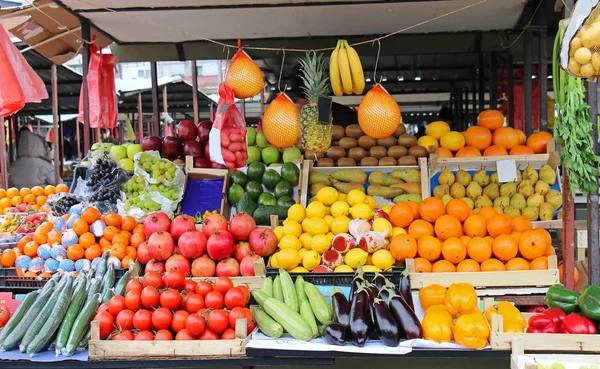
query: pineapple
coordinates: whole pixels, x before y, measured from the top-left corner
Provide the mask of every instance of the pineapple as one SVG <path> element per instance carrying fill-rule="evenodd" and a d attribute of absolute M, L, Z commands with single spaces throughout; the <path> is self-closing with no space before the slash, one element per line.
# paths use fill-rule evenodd
<path fill-rule="evenodd" d="M 314 52 L 308 52 L 304 58 L 299 58 L 301 78 L 304 82 L 303 91 L 305 97 L 309 103 L 302 107 L 300 114 L 300 135 L 299 146 L 305 150 L 312 151 L 316 153 L 323 153 L 330 147 L 332 136 L 332 118 L 330 115 L 328 124 L 319 123 L 318 118 L 318 102 L 319 98 L 329 96 L 329 83 L 325 73 L 325 60 L 323 60 L 323 54 Z"/>

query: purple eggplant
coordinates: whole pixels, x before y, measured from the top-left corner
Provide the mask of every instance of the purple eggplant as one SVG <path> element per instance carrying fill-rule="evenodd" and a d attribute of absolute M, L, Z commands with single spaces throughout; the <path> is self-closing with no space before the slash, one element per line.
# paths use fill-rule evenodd
<path fill-rule="evenodd" d="M 411 339 L 422 338 L 423 334 L 421 324 L 415 313 L 401 295 L 397 295 L 390 292 L 390 296 L 387 301 L 387 304 L 392 315 L 398 324 L 401 337 L 407 339 Z"/>
<path fill-rule="evenodd" d="M 350 328 L 350 314 L 351 306 L 341 290 L 337 288 L 333 288 L 330 296 L 332 309 L 333 311 L 334 321 L 340 324 L 349 330 Z"/>
<path fill-rule="evenodd" d="M 356 273 L 351 283 L 351 288 L 349 298 L 350 302 L 353 300 L 354 296 L 362 283 L 367 283 L 367 281 L 365 277 L 364 278 L 364 273 L 360 264 L 359 262 L 358 267 Z"/>
<path fill-rule="evenodd" d="M 414 307 L 411 290 L 410 284 L 410 280 L 408 274 L 405 269 L 405 272 L 401 273 L 401 277 L 399 283 L 399 287 L 398 289 L 401 295 L 412 310 L 414 311 Z"/>
<path fill-rule="evenodd" d="M 357 346 L 363 347 L 367 340 L 370 323 L 369 312 L 369 298 L 368 293 L 364 287 L 360 287 L 356 292 L 352 301 L 350 313 L 350 329 L 352 336 L 352 343 Z"/>
<path fill-rule="evenodd" d="M 385 288 L 380 289 L 377 297 L 385 301 L 389 298 L 390 294 L 390 290 L 384 287 Z"/>
<path fill-rule="evenodd" d="M 394 347 L 398 346 L 400 338 L 398 325 L 390 310 L 384 300 L 378 298 L 373 302 L 374 322 L 375 329 L 380 340 L 387 346 Z"/>
<path fill-rule="evenodd" d="M 333 322 L 330 322 L 321 327 L 320 328 L 320 333 L 327 343 L 334 345 L 343 346 L 346 341 L 346 333 L 347 329 L 342 324 Z"/>
<path fill-rule="evenodd" d="M 380 290 L 386 285 L 387 280 L 384 276 L 377 272 L 376 271 L 373 281 L 373 282 L 379 291 Z"/>

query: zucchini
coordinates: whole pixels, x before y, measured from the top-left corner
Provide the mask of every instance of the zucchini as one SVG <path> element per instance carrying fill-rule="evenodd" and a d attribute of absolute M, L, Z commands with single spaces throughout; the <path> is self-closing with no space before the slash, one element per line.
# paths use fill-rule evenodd
<path fill-rule="evenodd" d="M 309 325 L 311 327 L 313 334 L 314 337 L 317 337 L 319 332 L 315 317 L 309 302 L 307 301 L 309 300 L 303 300 L 300 305 L 300 314 Z"/>
<path fill-rule="evenodd" d="M 287 305 L 285 303 L 274 298 L 269 298 L 263 303 L 263 307 L 266 313 L 277 322 L 289 333 L 295 338 L 304 341 L 309 341 L 313 336 L 312 330 L 308 323 L 304 320 L 300 314 L 293 310 Z"/>
<path fill-rule="evenodd" d="M 279 275 L 275 277 L 273 284 L 273 298 L 283 302 L 284 300 L 280 277 Z"/>
<path fill-rule="evenodd" d="M 66 346 L 62 351 L 62 354 L 66 356 L 71 356 L 75 351 L 85 334 L 87 329 L 89 329 L 89 325 L 94 316 L 99 305 L 100 294 L 96 294 L 86 303 L 73 324 Z"/>
<path fill-rule="evenodd" d="M 56 354 L 59 355 L 61 351 L 65 346 L 73 324 L 83 305 L 86 299 L 86 279 L 83 279 L 82 281 L 75 290 L 73 297 L 68 307 L 68 309 L 59 328 L 55 348 Z"/>
<path fill-rule="evenodd" d="M 258 307 L 254 310 L 253 315 L 258 327 L 266 336 L 275 338 L 279 338 L 283 333 L 283 327 L 269 316 L 262 308 Z"/>
<path fill-rule="evenodd" d="M 273 281 L 272 277 L 268 276 L 270 277 L 266 277 L 261 288 L 261 292 L 262 291 L 269 297 L 273 297 Z"/>
<path fill-rule="evenodd" d="M 39 291 L 33 291 L 26 295 L 25 297 L 2 330 L 0 332 L 0 345 L 4 340 L 14 329 L 23 318 L 27 312 L 34 302 L 36 298 L 39 294 Z"/>
<path fill-rule="evenodd" d="M 328 304 L 325 299 L 322 295 L 320 291 L 311 283 L 304 283 L 304 290 L 310 303 L 310 305 L 317 320 L 322 324 L 332 321 L 332 312 Z"/>
<path fill-rule="evenodd" d="M 256 290 L 251 293 L 254 298 L 258 304 L 262 307 L 263 303 L 271 296 L 267 296 L 263 291 L 259 290 Z"/>
<path fill-rule="evenodd" d="M 284 302 L 294 311 L 299 312 L 299 308 L 298 297 L 295 289 L 294 284 L 288 272 L 283 269 L 279 269 L 279 274 L 282 290 Z"/>
<path fill-rule="evenodd" d="M 127 283 L 128 283 L 131 278 L 131 273 L 128 269 L 123 275 L 117 282 L 115 285 L 114 292 L 115 290 L 115 295 L 125 296 L 126 288 Z"/>
<path fill-rule="evenodd" d="M 104 294 L 107 290 L 108 290 L 113 288 L 115 281 L 114 269 L 113 264 L 109 265 L 102 281 L 102 290 Z"/>
<path fill-rule="evenodd" d="M 303 277 L 300 275 L 296 278 L 295 285 L 296 290 L 298 297 L 298 301 L 301 306 L 302 301 L 308 301 L 307 297 L 304 291 L 304 281 Z"/>

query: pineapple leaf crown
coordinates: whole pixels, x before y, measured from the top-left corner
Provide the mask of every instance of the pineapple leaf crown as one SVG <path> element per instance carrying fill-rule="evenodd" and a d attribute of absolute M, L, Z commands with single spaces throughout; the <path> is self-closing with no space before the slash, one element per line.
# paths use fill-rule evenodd
<path fill-rule="evenodd" d="M 305 97 L 310 103 L 317 104 L 319 97 L 329 96 L 329 78 L 326 76 L 325 69 L 326 62 L 323 58 L 323 53 L 307 52 L 304 58 L 298 58 L 300 65 L 300 77 L 305 85 L 302 87 Z"/>

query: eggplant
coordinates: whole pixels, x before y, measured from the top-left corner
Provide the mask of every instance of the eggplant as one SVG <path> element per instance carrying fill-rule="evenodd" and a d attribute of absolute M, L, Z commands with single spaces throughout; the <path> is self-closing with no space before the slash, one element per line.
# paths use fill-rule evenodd
<path fill-rule="evenodd" d="M 351 306 L 342 291 L 338 288 L 333 288 L 330 296 L 332 309 L 333 311 L 334 321 L 340 324 L 349 330 L 350 328 L 350 314 Z"/>
<path fill-rule="evenodd" d="M 387 280 L 384 276 L 377 272 L 376 271 L 373 281 L 373 282 L 379 291 L 380 290 L 386 285 Z"/>
<path fill-rule="evenodd" d="M 401 295 L 391 294 L 387 302 L 390 312 L 397 322 L 399 327 L 401 336 L 406 339 L 411 339 L 422 338 L 423 335 L 421 323 L 415 313 Z"/>
<path fill-rule="evenodd" d="M 378 288 L 374 284 L 370 283 L 371 284 L 367 284 L 365 288 L 367 291 L 371 300 L 371 302 L 376 298 L 379 292 Z"/>
<path fill-rule="evenodd" d="M 361 283 L 367 283 L 367 281 L 364 276 L 364 273 L 360 264 L 359 262 L 358 266 L 357 271 L 351 283 L 350 297 L 350 301 L 352 301 L 354 297 L 354 296 L 359 288 Z"/>
<path fill-rule="evenodd" d="M 375 324 L 374 325 L 377 333 L 381 341 L 387 346 L 394 347 L 398 346 L 400 338 L 398 324 L 388 308 L 387 304 L 382 299 L 376 298 L 373 304 L 373 308 Z"/>
<path fill-rule="evenodd" d="M 411 290 L 410 284 L 410 280 L 408 275 L 405 270 L 401 275 L 401 277 L 399 283 L 399 287 L 398 289 L 401 295 L 412 310 L 414 311 L 414 307 Z"/>
<path fill-rule="evenodd" d="M 352 301 L 350 313 L 350 329 L 352 336 L 352 343 L 359 347 L 363 347 L 368 338 L 369 325 L 369 296 L 365 288 L 359 288 L 356 292 Z"/>
<path fill-rule="evenodd" d="M 385 288 L 380 289 L 377 297 L 385 301 L 389 298 L 390 294 L 390 290 L 384 287 Z"/>
<path fill-rule="evenodd" d="M 346 333 L 347 329 L 342 324 L 334 322 L 330 322 L 320 327 L 320 331 L 321 335 L 325 340 L 328 344 L 333 345 L 343 346 L 346 341 Z"/>

